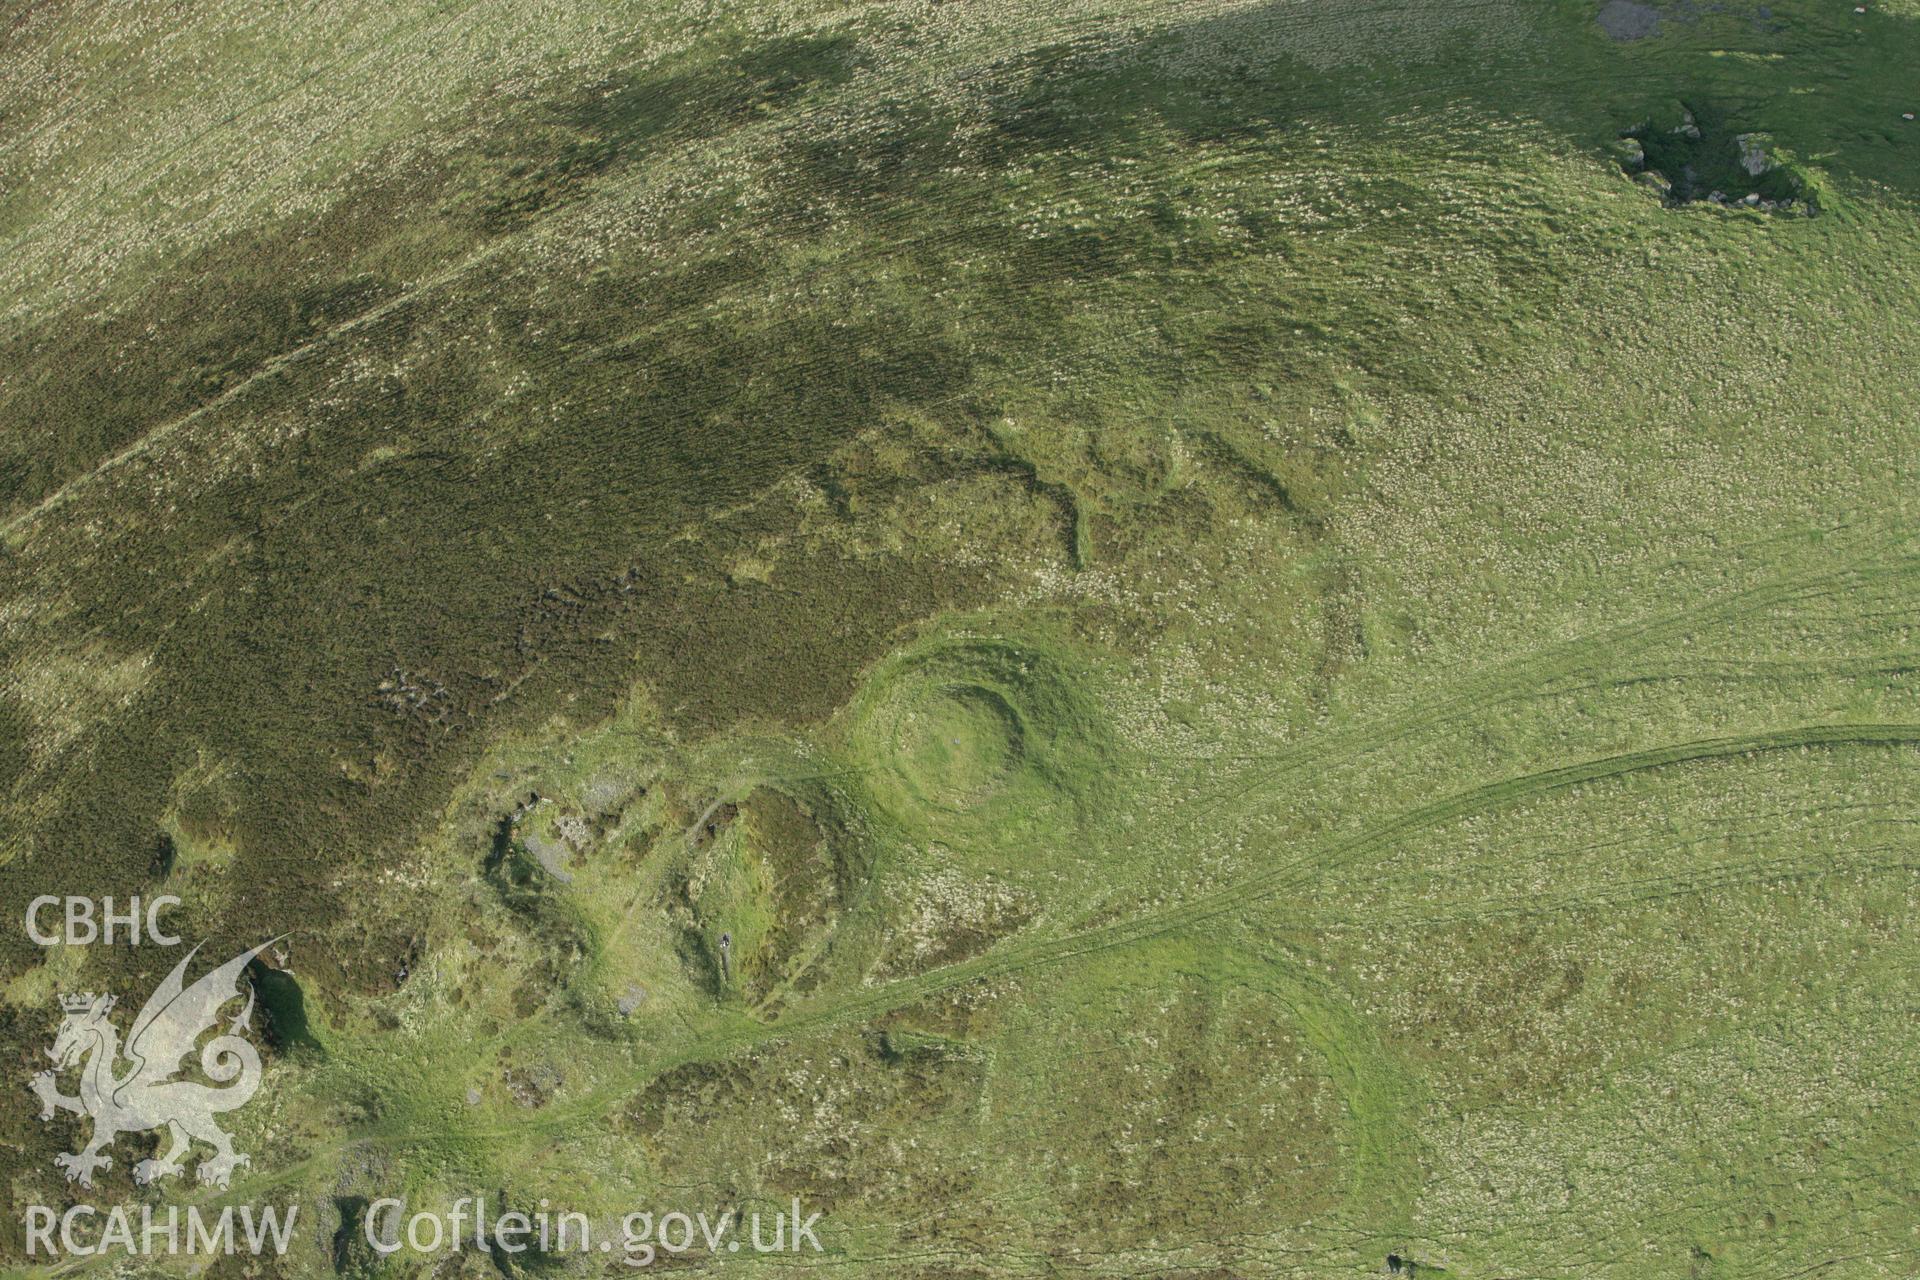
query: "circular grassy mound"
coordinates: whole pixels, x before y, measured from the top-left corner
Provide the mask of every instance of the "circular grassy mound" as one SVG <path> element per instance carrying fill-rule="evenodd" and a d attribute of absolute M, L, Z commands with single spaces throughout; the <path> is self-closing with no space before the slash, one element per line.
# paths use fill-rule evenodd
<path fill-rule="evenodd" d="M 927 803 L 957 810 L 968 809 L 993 795 L 1019 766 L 1025 734 L 1020 715 L 999 691 L 977 684 L 955 683 L 909 690 L 891 727 L 895 769 L 904 787 Z"/>
<path fill-rule="evenodd" d="M 1067 674 L 1067 665 L 1046 648 L 1003 639 L 946 639 L 899 654 L 878 668 L 859 698 L 851 728 L 852 746 L 869 763 L 868 786 L 875 802 L 898 822 L 940 830 L 989 824 L 1011 832 L 1023 822 L 1079 803 L 1099 783 L 1107 764 L 1105 728 L 1092 703 Z"/>

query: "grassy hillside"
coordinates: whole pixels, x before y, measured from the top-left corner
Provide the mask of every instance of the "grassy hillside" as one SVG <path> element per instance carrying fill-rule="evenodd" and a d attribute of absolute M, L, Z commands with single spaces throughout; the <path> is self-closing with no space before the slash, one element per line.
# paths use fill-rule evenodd
<path fill-rule="evenodd" d="M 819 1209 L 824 1254 L 663 1258 L 697 1273 L 832 1267 L 845 1276 L 1333 1276 L 1400 1268 L 1467 1277 L 1904 1277 L 1920 1264 L 1916 611 L 1920 496 L 1920 2 L 1645 5 L 1623 0 L 604 6 L 322 3 L 311 7 L 28 4 L 0 33 L 0 914 L 18 923 L 36 894 L 179 895 L 174 927 L 209 956 L 291 934 L 266 1000 L 267 1084 L 228 1124 L 251 1160 L 227 1189 L 131 1181 L 155 1139 L 126 1136 L 90 1194 L 53 1167 L 87 1124 L 0 1107 L 0 1164 L 15 1203 L 299 1203 L 301 1234 L 284 1259 L 222 1258 L 214 1275 L 625 1274 L 618 1256 L 372 1255 L 357 1216 L 379 1195 L 587 1212 Z M 38 947 L 0 929 L 0 1036 L 19 1084 L 45 1065 L 64 991 L 113 990 L 130 1015 L 179 956 L 163 949 Z M 0 1220 L 0 1262 L 29 1263 L 20 1212 Z"/>

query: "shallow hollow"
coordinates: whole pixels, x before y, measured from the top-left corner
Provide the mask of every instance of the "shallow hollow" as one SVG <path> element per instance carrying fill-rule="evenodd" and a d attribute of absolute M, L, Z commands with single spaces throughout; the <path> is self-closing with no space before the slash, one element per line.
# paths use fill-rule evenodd
<path fill-rule="evenodd" d="M 1674 112 L 1651 118 L 1621 132 L 1622 164 L 1627 173 L 1658 192 L 1670 207 L 1700 202 L 1753 208 L 1763 212 L 1812 215 L 1819 211 L 1813 187 L 1795 163 L 1762 131 L 1737 131 L 1720 112 L 1710 107 L 1681 104 Z"/>
<path fill-rule="evenodd" d="M 990 794 L 1019 763 L 1024 747 L 1024 730 L 1018 713 L 999 692 L 978 684 L 949 683 L 924 691 L 898 718 L 894 743 L 897 765 L 907 783 L 927 800 L 962 808 Z"/>

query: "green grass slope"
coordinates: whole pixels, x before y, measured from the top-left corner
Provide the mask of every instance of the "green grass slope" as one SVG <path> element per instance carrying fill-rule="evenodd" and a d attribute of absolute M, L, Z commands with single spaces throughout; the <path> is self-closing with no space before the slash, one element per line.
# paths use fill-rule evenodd
<path fill-rule="evenodd" d="M 703 6 L 324 4 L 307 9 L 31 4 L 0 31 L 0 914 L 18 923 L 36 894 L 179 895 L 173 927 L 211 953 L 291 935 L 261 991 L 267 1085 L 230 1123 L 251 1160 L 228 1189 L 132 1183 L 153 1139 L 125 1137 L 92 1193 L 53 1167 L 85 1122 L 39 1123 L 27 1090 L 72 989 L 115 990 L 129 1013 L 177 957 L 156 948 L 42 948 L 0 929 L 0 1039 L 21 1089 L 0 1115 L 0 1166 L 14 1204 L 299 1204 L 301 1230 L 284 1258 L 29 1260 L 21 1209 L 0 1220 L 0 1261 L 46 1275 L 621 1275 L 620 1254 L 372 1253 L 358 1231 L 370 1199 L 580 1210 L 606 1232 L 627 1212 L 820 1210 L 823 1254 L 687 1253 L 657 1263 L 697 1274 L 1338 1276 L 1401 1268 L 1462 1277 L 1897 1277 L 1920 1267 L 1919 930 L 1920 324 L 1920 3 L 1563 0 Z"/>

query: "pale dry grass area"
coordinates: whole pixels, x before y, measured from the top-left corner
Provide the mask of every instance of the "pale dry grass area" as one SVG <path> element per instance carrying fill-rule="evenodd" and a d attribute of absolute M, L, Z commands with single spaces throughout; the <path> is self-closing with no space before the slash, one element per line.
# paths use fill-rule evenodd
<path fill-rule="evenodd" d="M 112 297 L 114 275 L 180 256 L 248 227 L 312 214 L 357 180 L 404 179 L 409 164 L 457 145 L 467 121 L 583 78 L 670 64 L 704 38 L 721 14 L 705 2 L 611 9 L 534 0 L 415 9 L 338 0 L 307 7 L 139 3 L 35 7 L 7 35 L 8 74 L 0 99 L 13 125 L 0 148 L 14 174 L 0 207 L 9 283 L 0 301 L 0 322 L 12 327 Z M 1127 9 L 1085 0 L 1044 12 L 1013 4 L 951 6 L 917 0 L 886 4 L 786 4 L 725 17 L 751 39 L 850 27 L 869 38 L 870 61 L 849 101 L 882 104 L 889 79 L 910 78 L 921 91 L 948 67 L 950 100 L 964 109 L 974 68 L 1041 49 L 1071 48 L 1069 65 L 1092 66 L 1162 30 L 1192 24 L 1208 33 L 1168 54 L 1169 68 L 1189 75 L 1253 60 L 1290 59 L 1324 70 L 1427 51 L 1450 39 L 1523 39 L 1524 25 L 1438 3 L 1331 14 L 1312 4 L 1214 0 L 1174 8 L 1142 1 Z"/>

